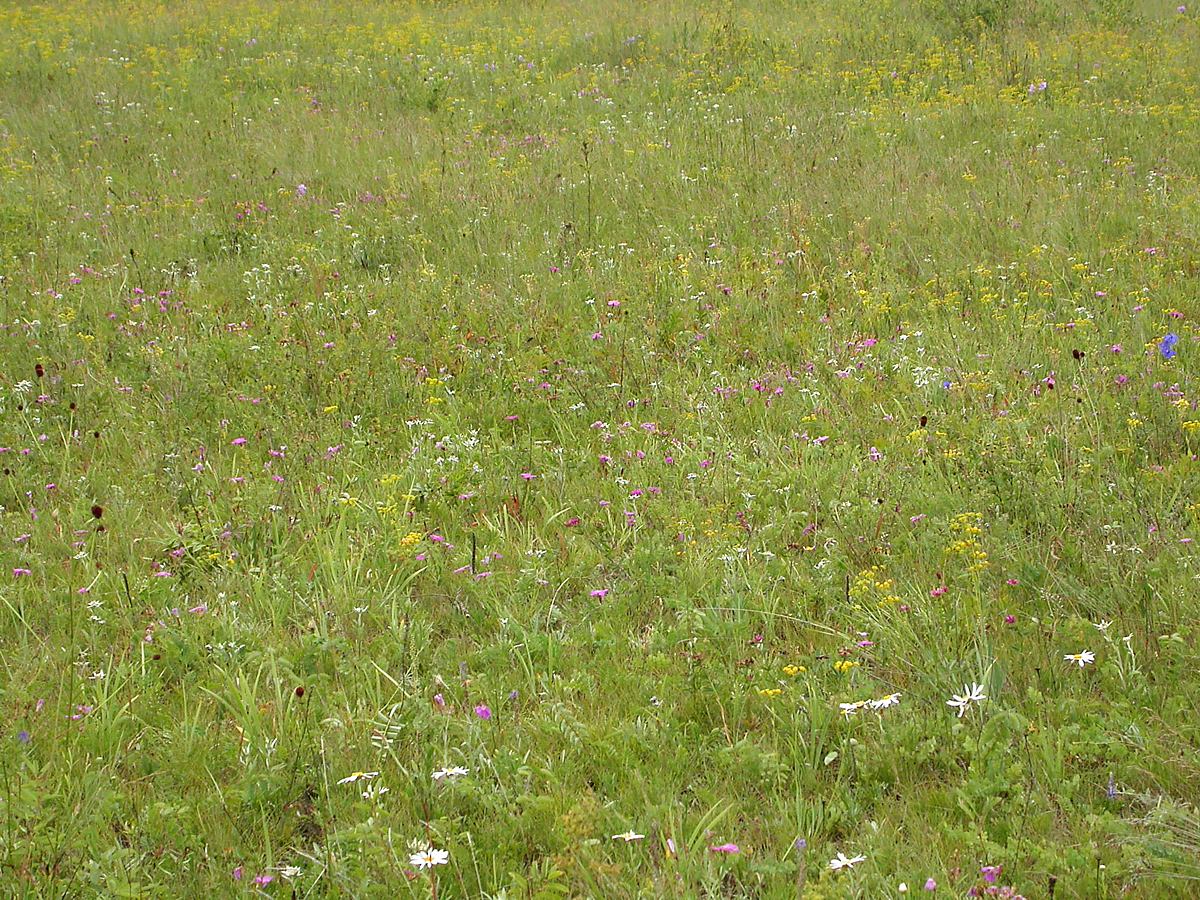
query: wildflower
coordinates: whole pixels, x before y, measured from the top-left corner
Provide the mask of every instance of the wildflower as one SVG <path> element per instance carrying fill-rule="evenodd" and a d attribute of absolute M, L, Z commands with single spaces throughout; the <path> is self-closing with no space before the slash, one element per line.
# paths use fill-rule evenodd
<path fill-rule="evenodd" d="M 454 766 L 455 767 L 444 768 L 434 771 L 431 777 L 436 781 L 447 779 L 451 780 L 466 775 L 470 771 L 466 767 Z"/>
<path fill-rule="evenodd" d="M 639 840 L 644 839 L 645 835 L 630 830 L 623 833 L 612 835 L 612 840 L 621 840 L 627 843 Z"/>
<path fill-rule="evenodd" d="M 363 780 L 369 780 L 379 776 L 379 771 L 371 772 L 356 771 L 337 781 L 338 785 L 353 783 Z"/>
<path fill-rule="evenodd" d="M 13 578 L 29 576 L 32 575 L 32 571 L 27 568 L 14 567 L 12 571 Z"/>
<path fill-rule="evenodd" d="M 839 708 L 843 715 L 848 719 L 857 714 L 858 711 L 867 705 L 867 701 L 857 701 L 855 702 L 839 704 Z"/>
<path fill-rule="evenodd" d="M 1177 352 L 1175 346 L 1180 338 L 1174 333 L 1168 333 L 1159 342 L 1158 347 L 1163 359 L 1168 360 L 1176 356 Z"/>
<path fill-rule="evenodd" d="M 1067 662 L 1075 662 L 1082 668 L 1089 664 L 1095 663 L 1095 656 L 1094 652 L 1086 650 L 1076 654 L 1065 654 L 1063 658 Z"/>
<path fill-rule="evenodd" d="M 713 845 L 709 847 L 710 852 L 732 855 L 740 854 L 740 850 L 739 846 L 733 843 L 725 843 L 718 845 Z"/>
<path fill-rule="evenodd" d="M 428 869 L 438 865 L 443 865 L 447 863 L 449 859 L 449 854 L 446 850 L 430 848 L 426 849 L 410 855 L 410 864 L 419 869 Z"/>
<path fill-rule="evenodd" d="M 936 890 L 937 886 L 937 882 L 930 876 L 924 884 L 924 890 L 931 892 Z"/>
<path fill-rule="evenodd" d="M 1098 623 L 1093 623 L 1093 627 L 1103 634 L 1112 626 L 1112 622 L 1108 620 L 1102 620 Z"/>
<path fill-rule="evenodd" d="M 953 695 L 951 700 L 946 701 L 947 704 L 957 709 L 957 714 L 960 719 L 973 704 L 979 703 L 987 699 L 981 684 L 964 685 L 962 695 Z"/>
<path fill-rule="evenodd" d="M 474 712 L 477 717 L 483 720 L 490 720 L 492 713 L 490 709 L 487 705 L 481 704 L 474 707 Z"/>
<path fill-rule="evenodd" d="M 256 876 L 253 880 L 254 885 L 264 886 L 270 883 L 274 880 L 274 876 L 267 873 L 263 873 Z"/>
<path fill-rule="evenodd" d="M 893 693 L 882 698 L 869 701 L 870 708 L 877 711 L 888 708 L 899 704 L 900 700 L 900 693 Z"/>
<path fill-rule="evenodd" d="M 998 879 L 1002 869 L 1002 866 L 983 866 L 980 870 L 985 882 L 989 884 L 994 884 Z"/>
<path fill-rule="evenodd" d="M 232 878 L 236 881 L 241 881 L 243 877 L 244 873 L 244 867 L 241 865 L 239 865 L 233 869 L 231 874 Z"/>
<path fill-rule="evenodd" d="M 799 674 L 807 671 L 804 666 L 790 664 L 782 668 L 784 673 L 785 674 L 790 677 L 794 677 Z"/>
<path fill-rule="evenodd" d="M 366 788 L 361 794 L 362 798 L 366 800 L 377 800 L 390 791 L 388 787 L 381 785 L 377 785 L 373 783 L 369 783 Z"/>
<path fill-rule="evenodd" d="M 866 856 L 860 855 L 848 858 L 842 852 L 838 852 L 837 856 L 829 862 L 829 866 L 830 870 L 836 872 L 853 868 L 857 864 L 866 860 Z"/>

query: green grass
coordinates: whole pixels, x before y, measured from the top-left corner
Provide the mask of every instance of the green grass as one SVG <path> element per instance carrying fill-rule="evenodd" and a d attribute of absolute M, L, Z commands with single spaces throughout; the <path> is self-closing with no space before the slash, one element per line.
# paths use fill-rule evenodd
<path fill-rule="evenodd" d="M 1024 897 L 1179 897 L 1200 873 L 1200 750 L 1196 545 L 1200 522 L 1200 302 L 1200 18 L 1169 3 L 887 0 L 883 3 L 200 3 L 156 6 L 95 1 L 0 9 L 0 756 L 0 888 L 5 896 L 845 897 L 966 894 L 991 866 Z M 417 871 L 409 857 L 426 848 L 449 851 L 447 863 Z M 987 697 L 958 714 L 947 702 L 973 687 Z M 865 860 L 835 873 L 836 854 Z"/>

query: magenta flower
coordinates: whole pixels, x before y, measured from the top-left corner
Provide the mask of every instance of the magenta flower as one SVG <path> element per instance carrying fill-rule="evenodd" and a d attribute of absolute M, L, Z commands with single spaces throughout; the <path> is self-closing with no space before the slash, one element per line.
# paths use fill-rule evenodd
<path fill-rule="evenodd" d="M 726 843 L 722 844 L 709 846 L 710 852 L 732 855 L 740 854 L 740 850 L 739 846 L 733 843 Z"/>
<path fill-rule="evenodd" d="M 474 707 L 474 712 L 477 717 L 483 720 L 489 720 L 492 716 L 492 712 L 488 706 L 484 704 L 480 704 Z"/>
<path fill-rule="evenodd" d="M 247 439 L 244 437 L 239 437 L 231 440 L 231 445 L 240 447 L 247 443 Z"/>
<path fill-rule="evenodd" d="M 32 575 L 32 571 L 28 568 L 14 567 L 12 573 L 14 578 L 28 576 Z"/>

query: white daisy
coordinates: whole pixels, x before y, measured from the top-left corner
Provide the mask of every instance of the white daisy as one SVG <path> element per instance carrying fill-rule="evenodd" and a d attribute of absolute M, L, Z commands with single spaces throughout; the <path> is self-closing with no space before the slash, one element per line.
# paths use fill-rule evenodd
<path fill-rule="evenodd" d="M 622 840 L 628 843 L 634 841 L 643 839 L 646 836 L 631 830 L 620 834 L 613 835 L 611 839 L 618 840 Z"/>
<path fill-rule="evenodd" d="M 1095 662 L 1095 654 L 1091 651 L 1086 650 L 1079 653 L 1073 654 L 1065 654 L 1063 658 L 1067 663 L 1076 662 L 1080 668 L 1084 667 Z"/>
<path fill-rule="evenodd" d="M 839 707 L 844 716 L 848 719 L 857 714 L 858 711 L 867 705 L 867 701 L 857 701 L 850 703 L 840 703 Z"/>
<path fill-rule="evenodd" d="M 893 693 L 885 697 L 869 701 L 871 708 L 876 711 L 888 708 L 899 704 L 900 700 L 900 693 Z"/>
<path fill-rule="evenodd" d="M 426 849 L 410 855 L 410 864 L 419 869 L 428 869 L 438 865 L 443 865 L 447 863 L 449 858 L 449 854 L 446 850 L 430 848 Z"/>
<path fill-rule="evenodd" d="M 365 800 L 377 800 L 390 791 L 388 787 L 382 785 L 368 784 L 366 788 L 361 795 Z"/>
<path fill-rule="evenodd" d="M 957 710 L 957 714 L 960 719 L 972 705 L 988 698 L 983 692 L 983 685 L 973 684 L 964 686 L 962 695 L 953 695 L 951 700 L 945 702 Z"/>
<path fill-rule="evenodd" d="M 859 855 L 849 858 L 845 856 L 843 852 L 838 852 L 837 856 L 829 862 L 829 868 L 834 872 L 851 869 L 857 864 L 866 860 L 865 855 Z"/>
<path fill-rule="evenodd" d="M 381 774 L 377 771 L 373 772 L 367 772 L 357 771 L 337 781 L 338 785 L 353 783 L 362 780 L 369 780 L 374 778 Z"/>

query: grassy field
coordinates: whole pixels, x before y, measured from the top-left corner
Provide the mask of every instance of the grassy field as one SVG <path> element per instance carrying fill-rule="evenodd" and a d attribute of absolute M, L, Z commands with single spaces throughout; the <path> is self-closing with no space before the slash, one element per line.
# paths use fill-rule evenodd
<path fill-rule="evenodd" d="M 967 0 L 411 4 L 215 2 L 161 5 L 91 1 L 0 8 L 0 890 L 4 896 L 587 897 L 1184 897 L 1200 877 L 1200 570 L 1193 541 L 1200 533 L 1200 13 L 1164 2 Z"/>

